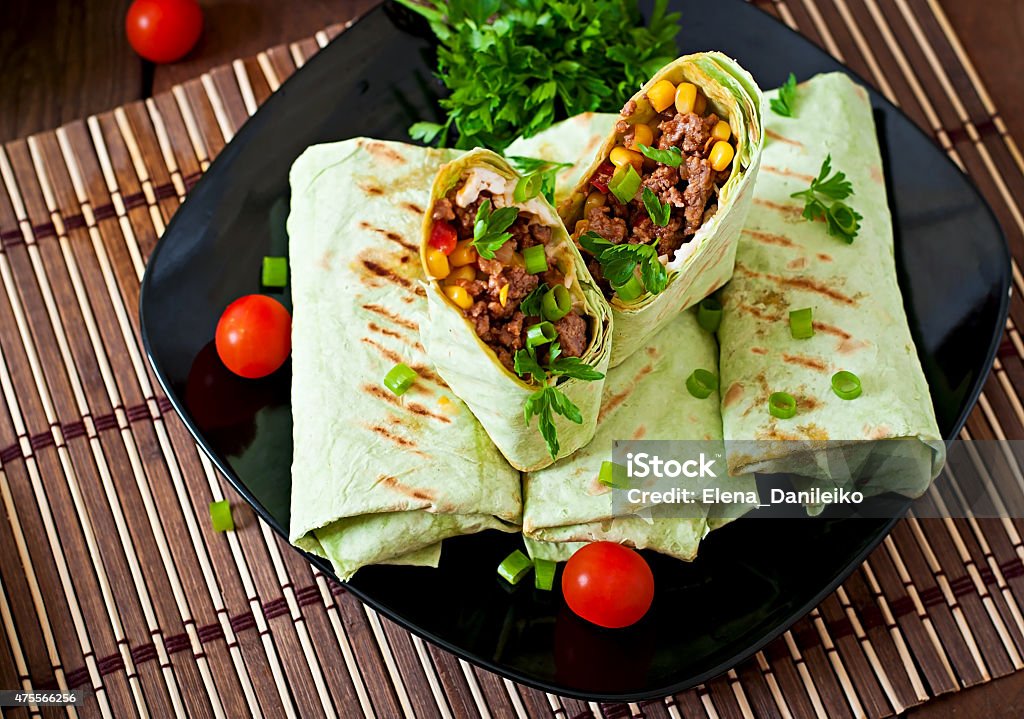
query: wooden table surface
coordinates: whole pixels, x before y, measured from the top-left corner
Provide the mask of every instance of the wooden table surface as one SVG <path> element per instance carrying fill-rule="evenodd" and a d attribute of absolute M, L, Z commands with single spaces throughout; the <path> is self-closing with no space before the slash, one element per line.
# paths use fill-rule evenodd
<path fill-rule="evenodd" d="M 302 0 L 286 3 L 275 0 L 203 0 L 205 31 L 197 47 L 181 62 L 157 68 L 138 59 L 126 42 L 122 22 L 130 0 L 91 0 L 87 2 L 60 2 L 56 0 L 0 0 L 0 114 L 0 143 L 22 137 L 156 93 L 238 57 L 252 55 L 266 47 L 305 37 L 330 24 L 347 21 L 374 5 L 377 0 Z M 993 95 L 1011 134 L 1024 140 L 1024 55 L 1018 49 L 1024 34 L 1024 3 L 1020 0 L 992 0 L 982 3 L 939 0 Z M 1024 671 L 1008 677 L 938 699 L 906 714 L 915 719 L 943 717 L 1024 716 Z"/>

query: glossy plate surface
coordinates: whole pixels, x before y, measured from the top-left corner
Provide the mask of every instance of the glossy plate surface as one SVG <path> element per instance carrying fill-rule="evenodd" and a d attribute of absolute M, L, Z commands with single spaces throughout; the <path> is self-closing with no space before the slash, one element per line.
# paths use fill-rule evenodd
<path fill-rule="evenodd" d="M 261 257 L 287 254 L 288 167 L 308 145 L 364 135 L 407 142 L 406 128 L 415 120 L 436 117 L 431 47 L 424 27 L 402 9 L 389 5 L 373 11 L 315 57 L 267 101 L 223 151 L 174 218 L 148 264 L 140 305 L 145 344 L 162 386 L 194 435 L 245 499 L 283 536 L 288 526 L 292 420 L 288 391 L 290 367 L 255 385 L 235 379 L 220 366 L 211 343 L 220 311 L 236 297 L 258 291 Z M 702 682 L 750 655 L 813 607 L 860 563 L 893 524 L 883 519 L 758 520 L 755 515 L 709 535 L 692 565 L 648 554 L 656 576 L 656 601 L 649 615 L 636 627 L 611 633 L 585 624 L 566 611 L 558 593 L 537 593 L 527 586 L 508 593 L 495 577 L 495 566 L 519 540 L 514 536 L 491 533 L 446 541 L 440 569 L 370 567 L 360 571 L 350 587 L 358 596 L 413 631 L 485 667 L 552 692 L 601 699 L 636 699 L 664 695 Z M 899 111 L 873 92 L 896 231 L 896 258 L 905 302 L 944 436 L 955 437 L 980 391 L 1005 322 L 1010 284 L 1009 258 L 1004 239 L 988 207 L 960 171 Z M 801 78 L 844 68 L 804 39 L 742 0 L 684 1 L 672 4 L 683 13 L 680 52 L 718 49 L 738 59 L 765 88 L 778 86 L 792 70 Z"/>

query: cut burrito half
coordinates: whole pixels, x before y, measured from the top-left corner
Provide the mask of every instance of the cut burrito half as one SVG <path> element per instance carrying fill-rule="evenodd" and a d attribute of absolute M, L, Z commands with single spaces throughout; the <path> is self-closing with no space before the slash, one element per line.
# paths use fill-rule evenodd
<path fill-rule="evenodd" d="M 748 73 L 722 53 L 710 52 L 681 57 L 660 70 L 622 109 L 621 116 L 573 193 L 558 207 L 565 224 L 585 254 L 589 268 L 612 307 L 615 325 L 611 363 L 613 367 L 642 347 L 663 324 L 725 283 L 731 277 L 737 242 L 750 205 L 763 147 L 761 91 Z"/>
<path fill-rule="evenodd" d="M 380 563 L 437 564 L 441 539 L 485 530 L 518 531 L 521 514 L 520 476 L 502 457 L 471 412 L 430 368 L 419 339 L 419 328 L 426 323 L 426 305 L 416 243 L 429 197 L 429 184 L 441 164 L 458 154 L 363 138 L 308 148 L 291 169 L 292 204 L 288 224 L 292 295 L 294 306 L 292 342 L 292 406 L 294 421 L 290 540 L 302 549 L 330 560 L 340 579 L 347 580 L 362 566 Z M 411 387 L 400 396 L 384 385 L 384 376 L 401 363 L 418 373 Z"/>
<path fill-rule="evenodd" d="M 605 369 L 611 352 L 611 312 L 555 212 L 532 177 L 521 177 L 503 158 L 488 150 L 474 150 L 443 166 L 434 180 L 419 250 L 428 280 L 426 287 L 429 321 L 421 329 L 424 346 L 439 375 L 470 408 L 509 462 L 519 470 L 539 469 L 585 445 L 595 432 Z"/>
<path fill-rule="evenodd" d="M 827 74 L 799 85 L 792 119 L 771 114 L 765 127 L 768 138 L 754 200 L 738 250 L 734 277 L 721 293 L 723 315 L 720 328 L 723 419 L 731 472 L 784 472 L 805 477 L 802 483 L 818 487 L 851 486 L 869 495 L 892 490 L 913 497 L 923 494 L 944 463 L 944 450 L 928 387 L 909 328 L 896 273 L 892 222 L 871 105 L 866 91 L 842 74 Z M 806 194 L 813 187 L 824 187 L 825 192 Z"/>

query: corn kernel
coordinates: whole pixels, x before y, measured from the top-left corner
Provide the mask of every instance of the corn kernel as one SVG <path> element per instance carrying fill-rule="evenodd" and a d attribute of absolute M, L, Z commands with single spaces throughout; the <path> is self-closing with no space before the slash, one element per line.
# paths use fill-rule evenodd
<path fill-rule="evenodd" d="M 717 171 L 722 171 L 726 169 L 732 161 L 734 156 L 734 149 L 730 143 L 723 141 L 718 141 L 712 148 L 709 159 L 713 169 Z"/>
<path fill-rule="evenodd" d="M 446 279 L 445 284 L 451 285 L 460 280 L 465 281 L 472 281 L 476 279 L 476 268 L 472 265 L 467 265 L 453 269 Z"/>
<path fill-rule="evenodd" d="M 587 217 L 592 209 L 601 207 L 605 205 L 607 200 L 606 196 L 600 192 L 596 191 L 590 193 L 585 201 L 584 212 L 584 217 Z"/>
<path fill-rule="evenodd" d="M 712 137 L 720 141 L 728 141 L 731 136 L 731 128 L 727 121 L 719 121 L 712 131 Z"/>
<path fill-rule="evenodd" d="M 621 167 L 631 163 L 637 171 L 641 172 L 644 156 L 638 152 L 626 149 L 624 146 L 616 146 L 610 151 L 609 160 L 617 167 Z"/>
<path fill-rule="evenodd" d="M 674 102 L 677 112 L 681 114 L 686 114 L 693 111 L 694 109 L 698 92 L 696 85 L 689 83 L 681 83 L 676 90 Z"/>
<path fill-rule="evenodd" d="M 473 304 L 473 299 L 463 287 L 455 285 L 444 287 L 444 293 L 451 301 L 463 310 L 467 310 L 471 308 Z"/>
<path fill-rule="evenodd" d="M 630 146 L 634 148 L 641 144 L 650 147 L 653 142 L 653 131 L 648 125 L 642 124 L 633 125 L 634 133 L 633 138 Z"/>
<path fill-rule="evenodd" d="M 477 253 L 475 249 L 472 245 L 472 240 L 465 240 L 457 243 L 455 248 L 447 258 L 454 267 L 462 267 L 476 262 L 477 258 Z"/>
<path fill-rule="evenodd" d="M 506 306 L 510 285 L 506 283 L 499 291 L 499 301 L 501 306 L 504 307 Z"/>
<path fill-rule="evenodd" d="M 707 97 L 702 93 L 698 92 L 697 96 L 695 100 L 693 112 L 700 116 L 704 116 L 707 109 Z"/>
<path fill-rule="evenodd" d="M 435 249 L 429 249 L 426 255 L 426 260 L 427 272 L 431 278 L 440 280 L 446 278 L 450 273 L 449 259 L 441 250 Z"/>
<path fill-rule="evenodd" d="M 671 106 L 676 92 L 676 87 L 670 82 L 666 80 L 662 80 L 657 82 L 647 91 L 646 95 L 652 106 L 656 112 L 661 112 Z"/>

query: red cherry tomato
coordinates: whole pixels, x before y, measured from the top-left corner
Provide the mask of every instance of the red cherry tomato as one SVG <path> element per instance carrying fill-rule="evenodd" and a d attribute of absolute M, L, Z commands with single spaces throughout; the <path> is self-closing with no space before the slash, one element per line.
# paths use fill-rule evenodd
<path fill-rule="evenodd" d="M 603 194 L 609 193 L 608 184 L 614 173 L 615 167 L 611 162 L 607 161 L 598 167 L 591 179 L 590 184 L 597 190 Z"/>
<path fill-rule="evenodd" d="M 140 56 L 157 63 L 168 63 L 179 59 L 188 53 L 198 41 L 203 25 L 203 14 L 196 0 L 134 0 L 127 12 L 125 23 L 126 33 L 130 44 Z"/>
<path fill-rule="evenodd" d="M 433 225 L 429 241 L 429 245 L 434 248 L 441 250 L 443 254 L 447 256 L 453 251 L 456 246 L 457 240 L 457 234 L 455 229 L 449 222 L 442 220 L 437 220 Z"/>
<path fill-rule="evenodd" d="M 226 308 L 216 327 L 215 342 L 218 355 L 226 367 L 237 375 L 251 379 L 264 377 L 276 371 L 288 358 L 290 351 L 291 318 L 288 312 L 278 301 L 264 295 L 247 295 L 236 300 Z"/>
<path fill-rule="evenodd" d="M 610 628 L 626 627 L 640 620 L 651 606 L 654 594 L 653 574 L 645 560 L 633 550 L 612 542 L 595 542 L 580 548 L 568 561 L 562 575 L 562 591 L 569 608 L 580 617 L 600 626 Z"/>

